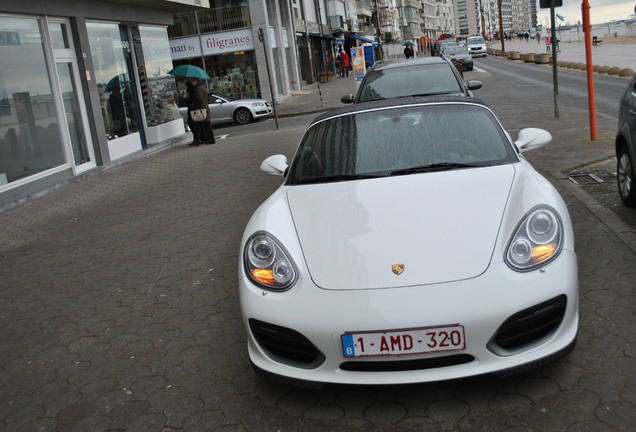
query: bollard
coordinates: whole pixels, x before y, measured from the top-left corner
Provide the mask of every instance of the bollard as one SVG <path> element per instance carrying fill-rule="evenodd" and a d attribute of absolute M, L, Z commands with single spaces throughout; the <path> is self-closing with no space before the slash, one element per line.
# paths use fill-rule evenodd
<path fill-rule="evenodd" d="M 463 63 L 461 59 L 453 59 L 452 62 L 458 71 L 461 77 L 463 78 Z"/>
<path fill-rule="evenodd" d="M 319 83 L 317 83 L 317 86 L 320 99 L 321 108 L 324 108 L 325 106 L 325 105 L 321 90 Z"/>

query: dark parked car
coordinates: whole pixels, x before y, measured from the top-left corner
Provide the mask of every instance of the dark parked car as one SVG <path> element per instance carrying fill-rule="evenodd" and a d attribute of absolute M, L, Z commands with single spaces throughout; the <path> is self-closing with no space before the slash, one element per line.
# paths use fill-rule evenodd
<path fill-rule="evenodd" d="M 344 103 L 355 103 L 409 96 L 449 95 L 459 95 L 472 96 L 471 90 L 479 89 L 483 84 L 479 81 L 469 81 L 465 83 L 455 67 L 448 60 L 438 57 L 424 57 L 404 61 L 384 63 L 374 67 L 367 72 L 355 96 L 351 94 L 343 96 L 340 100 Z"/>
<path fill-rule="evenodd" d="M 632 207 L 636 207 L 636 100 L 636 73 L 632 78 L 620 101 L 619 114 L 618 131 L 615 144 L 617 159 L 617 180 L 619 193 L 621 198 L 625 205 Z"/>
<path fill-rule="evenodd" d="M 461 60 L 463 70 L 467 70 L 469 71 L 473 70 L 473 60 L 471 55 L 468 51 L 466 47 L 462 45 L 455 46 L 445 46 L 442 55 L 446 58 L 453 62 L 457 60 Z"/>

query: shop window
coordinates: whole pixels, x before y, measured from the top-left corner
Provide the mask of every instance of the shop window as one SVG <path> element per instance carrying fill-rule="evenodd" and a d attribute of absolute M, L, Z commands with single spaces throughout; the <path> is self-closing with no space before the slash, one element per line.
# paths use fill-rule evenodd
<path fill-rule="evenodd" d="M 166 28 L 141 26 L 132 30 L 136 57 L 138 65 L 137 69 L 147 126 L 156 126 L 180 118 L 176 101 L 176 85 L 174 76 L 168 74 L 167 72 L 172 69 L 172 61 Z"/>
<path fill-rule="evenodd" d="M 40 23 L 38 19 L 0 17 L 0 58 L 11 61 L 0 61 L 0 186 L 67 164 L 60 128 L 60 117 L 55 106 L 49 72 L 45 56 L 45 50 Z"/>
<path fill-rule="evenodd" d="M 130 46 L 125 27 L 116 24 L 100 23 L 87 23 L 87 27 L 94 69 L 94 78 L 98 88 L 106 138 L 112 140 L 139 131 L 140 112 L 137 103 L 135 77 L 132 72 L 133 70 Z"/>
<path fill-rule="evenodd" d="M 261 94 L 260 90 L 257 86 L 258 80 L 256 69 L 256 61 L 254 51 L 248 51 L 222 55 L 205 57 L 205 68 L 211 78 L 209 86 L 210 91 L 217 94 L 227 96 L 231 98 L 243 98 L 248 99 L 261 98 Z"/>

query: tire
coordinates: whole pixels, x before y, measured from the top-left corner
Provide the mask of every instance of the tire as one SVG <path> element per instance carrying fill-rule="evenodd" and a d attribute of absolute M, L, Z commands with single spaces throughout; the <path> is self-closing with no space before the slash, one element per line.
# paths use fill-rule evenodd
<path fill-rule="evenodd" d="M 238 108 L 234 113 L 233 117 L 235 122 L 238 124 L 243 125 L 250 123 L 253 119 L 253 117 L 250 111 L 246 108 Z"/>
<path fill-rule="evenodd" d="M 633 160 L 630 156 L 629 151 L 626 145 L 621 145 L 617 151 L 617 184 L 620 197 L 625 205 L 631 207 L 636 207 L 636 181 L 635 168 Z"/>

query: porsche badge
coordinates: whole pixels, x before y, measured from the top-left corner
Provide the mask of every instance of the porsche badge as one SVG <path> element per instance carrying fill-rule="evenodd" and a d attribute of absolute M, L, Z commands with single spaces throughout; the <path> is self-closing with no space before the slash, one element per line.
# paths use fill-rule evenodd
<path fill-rule="evenodd" d="M 397 275 L 399 275 L 403 273 L 405 268 L 404 264 L 393 264 L 392 267 L 392 272 Z"/>

